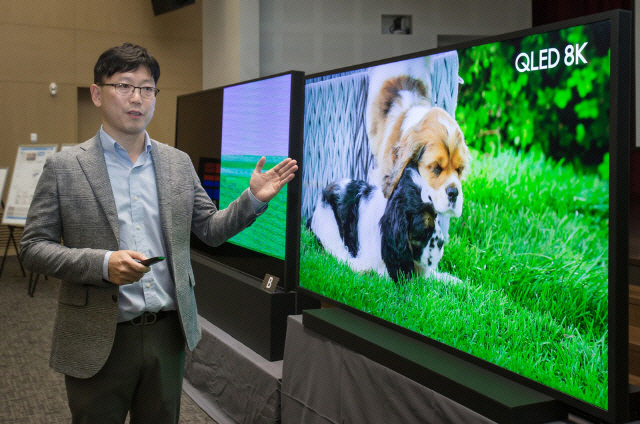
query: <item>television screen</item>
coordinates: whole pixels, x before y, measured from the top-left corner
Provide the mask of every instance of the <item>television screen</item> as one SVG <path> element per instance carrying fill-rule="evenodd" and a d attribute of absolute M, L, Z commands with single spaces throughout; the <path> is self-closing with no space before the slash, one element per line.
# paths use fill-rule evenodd
<path fill-rule="evenodd" d="M 299 290 L 439 346 L 542 391 L 591 416 L 617 422 L 626 414 L 628 383 L 626 355 L 627 313 L 628 189 L 630 16 L 624 12 L 613 12 L 420 53 L 306 77 Z"/>
<path fill-rule="evenodd" d="M 287 157 L 300 159 L 302 141 L 304 81 L 304 73 L 292 71 L 286 73 L 180 96 L 178 98 L 176 132 L 176 147 L 189 154 L 205 190 L 220 209 L 227 206 L 249 187 L 249 180 L 258 160 L 264 155 L 267 160 L 263 172 L 274 166 Z M 267 274 L 277 277 L 282 288 L 297 270 L 296 263 L 292 262 L 289 272 L 286 265 L 288 213 L 292 213 L 297 223 L 298 213 L 295 205 L 296 193 L 299 189 L 299 177 L 290 183 L 270 202 L 266 211 L 250 226 L 219 247 L 207 246 L 193 235 L 191 247 L 219 262 L 260 279 Z M 297 224 L 291 229 L 296 234 Z M 289 244 L 290 250 L 297 247 Z"/>

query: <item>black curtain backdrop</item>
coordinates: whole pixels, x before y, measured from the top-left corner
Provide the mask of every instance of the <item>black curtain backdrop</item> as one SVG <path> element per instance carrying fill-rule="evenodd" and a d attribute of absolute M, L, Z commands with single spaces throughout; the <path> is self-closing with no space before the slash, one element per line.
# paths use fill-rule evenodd
<path fill-rule="evenodd" d="M 532 25 L 537 26 L 574 18 L 593 14 L 610 10 L 619 9 L 632 10 L 632 0 L 582 0 L 578 1 L 572 0 L 532 0 Z"/>

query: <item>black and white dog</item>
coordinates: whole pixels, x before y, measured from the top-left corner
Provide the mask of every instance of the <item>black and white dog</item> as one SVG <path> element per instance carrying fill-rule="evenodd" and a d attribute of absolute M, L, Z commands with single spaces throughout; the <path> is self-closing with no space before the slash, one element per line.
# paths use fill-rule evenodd
<path fill-rule="evenodd" d="M 437 271 L 438 263 L 442 257 L 448 229 L 449 218 L 436 214 L 429 187 L 419 173 L 416 162 L 412 162 L 405 169 L 392 195 L 387 199 L 380 188 L 360 180 L 345 179 L 328 185 L 324 190 L 307 225 L 313 232 L 324 249 L 339 259 L 348 263 L 354 271 L 373 270 L 398 282 L 401 278 L 410 279 L 413 275 L 434 276 L 439 279 L 458 280 L 454 277 Z"/>

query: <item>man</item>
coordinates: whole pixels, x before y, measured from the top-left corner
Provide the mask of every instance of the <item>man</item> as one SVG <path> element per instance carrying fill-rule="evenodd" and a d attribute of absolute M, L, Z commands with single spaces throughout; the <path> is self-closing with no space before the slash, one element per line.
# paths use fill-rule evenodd
<path fill-rule="evenodd" d="M 95 137 L 77 146 L 54 155 L 47 161 L 35 192 L 21 242 L 21 261 L 32 271 L 61 278 L 58 309 L 54 327 L 50 365 L 57 371 L 64 373 L 68 399 L 74 423 L 124 423 L 129 410 L 132 423 L 178 423 L 186 344 L 193 351 L 200 338 L 193 287 L 195 283 L 190 262 L 190 231 L 210 245 L 220 244 L 251 224 L 283 186 L 292 179 L 297 168 L 296 162 L 289 158 L 263 174 L 264 157 L 259 161 L 252 175 L 249 188 L 224 210 L 217 210 L 201 186 L 189 157 L 178 150 L 150 139 L 145 130 L 154 113 L 160 71 L 158 63 L 143 47 L 127 44 L 104 51 L 96 63 L 91 94 L 94 104 L 101 110 L 102 126 Z M 138 262 L 152 256 L 163 256 L 167 259 L 149 267 Z"/>

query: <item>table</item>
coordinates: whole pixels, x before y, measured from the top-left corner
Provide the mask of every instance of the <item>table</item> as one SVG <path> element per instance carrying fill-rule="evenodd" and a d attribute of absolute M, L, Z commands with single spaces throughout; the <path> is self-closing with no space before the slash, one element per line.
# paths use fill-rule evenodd
<path fill-rule="evenodd" d="M 184 385 L 184 391 L 210 416 L 220 424 L 268 424 L 280 422 L 280 390 L 283 361 L 268 361 L 204 318 L 198 317 L 202 330 L 202 339 L 193 352 L 187 352 Z"/>

